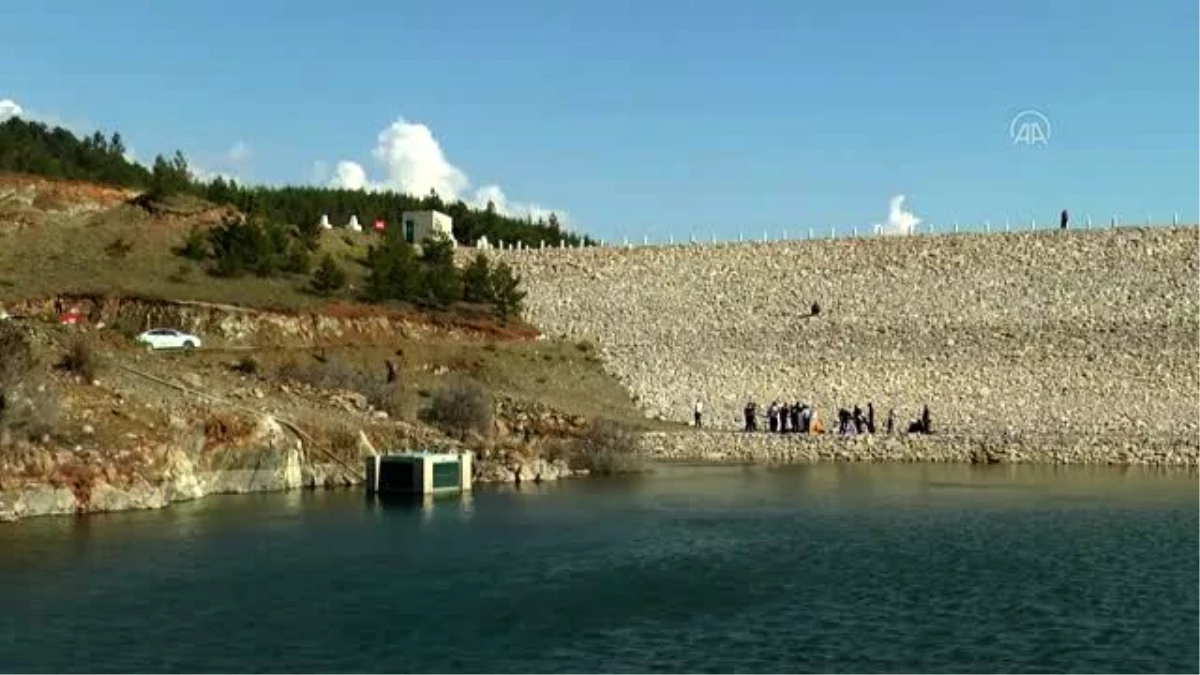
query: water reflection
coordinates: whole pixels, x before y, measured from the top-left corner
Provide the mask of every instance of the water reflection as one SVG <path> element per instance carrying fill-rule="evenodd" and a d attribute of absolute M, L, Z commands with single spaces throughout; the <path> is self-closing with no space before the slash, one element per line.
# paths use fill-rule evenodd
<path fill-rule="evenodd" d="M 470 521 L 475 513 L 473 493 L 469 492 L 437 495 L 429 494 L 408 494 L 378 493 L 365 495 L 366 508 L 371 512 L 379 514 L 390 511 L 396 514 L 419 514 L 421 524 L 428 524 L 445 517 L 454 517 L 461 521 Z"/>

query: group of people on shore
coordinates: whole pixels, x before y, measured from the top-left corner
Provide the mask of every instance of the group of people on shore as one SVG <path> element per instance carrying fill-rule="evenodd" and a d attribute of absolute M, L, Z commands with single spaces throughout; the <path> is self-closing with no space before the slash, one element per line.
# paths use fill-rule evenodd
<path fill-rule="evenodd" d="M 822 434 L 828 432 L 816 408 L 804 402 L 789 402 L 776 400 L 767 407 L 763 415 L 766 423 L 766 431 L 773 433 Z M 833 432 L 848 437 L 864 434 L 877 434 L 875 409 L 872 402 L 868 402 L 865 410 L 856 404 L 853 408 L 840 408 L 837 413 L 837 425 Z M 751 399 L 743 409 L 744 432 L 759 432 L 759 404 Z M 906 429 L 907 433 L 928 434 L 932 431 L 929 406 L 925 404 L 919 418 L 910 422 Z M 894 434 L 896 429 L 895 410 L 889 409 L 885 423 L 885 433 Z M 695 427 L 700 428 L 702 424 L 703 404 L 697 400 L 694 410 Z"/>

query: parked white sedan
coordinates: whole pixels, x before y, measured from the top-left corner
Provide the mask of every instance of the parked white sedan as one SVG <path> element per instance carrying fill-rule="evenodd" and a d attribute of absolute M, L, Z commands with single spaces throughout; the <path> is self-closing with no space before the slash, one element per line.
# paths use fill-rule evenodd
<path fill-rule="evenodd" d="M 201 345 L 200 339 L 194 335 L 173 329 L 153 329 L 140 334 L 136 339 L 138 343 L 143 344 L 152 350 L 163 349 L 180 349 L 189 350 L 197 348 Z"/>

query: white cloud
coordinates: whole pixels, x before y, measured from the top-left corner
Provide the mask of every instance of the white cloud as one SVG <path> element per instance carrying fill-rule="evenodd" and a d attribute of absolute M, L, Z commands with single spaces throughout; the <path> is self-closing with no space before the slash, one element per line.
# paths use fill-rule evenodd
<path fill-rule="evenodd" d="M 0 99 L 0 121 L 15 117 L 19 117 L 27 121 L 38 122 L 52 128 L 61 127 L 80 137 L 91 134 L 97 128 L 90 121 L 82 120 L 68 121 L 64 120 L 57 114 L 38 111 L 32 109 L 24 108 L 13 99 L 9 98 Z"/>
<path fill-rule="evenodd" d="M 21 106 L 17 104 L 14 100 L 5 98 L 6 99 L 0 99 L 0 121 L 6 120 L 12 117 L 21 117 L 24 111 Z"/>
<path fill-rule="evenodd" d="M 570 218 L 565 211 L 550 209 L 534 203 L 510 202 L 501 188 L 497 185 L 488 185 L 477 189 L 470 203 L 477 208 L 485 208 L 489 201 L 493 204 L 497 212 L 503 215 L 518 217 L 528 217 L 535 221 L 539 219 L 548 220 L 549 216 L 553 213 L 561 225 L 565 225 Z"/>
<path fill-rule="evenodd" d="M 223 171 L 209 169 L 203 166 L 193 164 L 189 164 L 188 168 L 194 178 L 203 182 L 211 182 L 217 178 L 221 178 L 227 182 L 235 182 L 241 184 L 245 182 L 235 174 Z"/>
<path fill-rule="evenodd" d="M 336 188 L 374 190 L 387 189 L 420 197 L 428 195 L 432 189 L 445 201 L 463 200 L 478 208 L 483 208 L 490 199 L 500 214 L 521 217 L 548 217 L 552 210 L 535 203 L 512 202 L 498 185 L 490 184 L 475 189 L 473 197 L 467 198 L 470 182 L 466 172 L 451 163 L 428 126 L 399 118 L 378 134 L 372 156 L 387 176 L 381 181 L 372 181 L 363 166 L 354 161 L 344 160 L 337 163 L 328 185 Z M 324 162 L 314 164 L 314 174 L 324 175 Z M 565 213 L 556 211 L 559 221 L 566 223 Z"/>
<path fill-rule="evenodd" d="M 335 167 L 333 176 L 330 180 L 331 187 L 353 190 L 374 190 L 380 189 L 369 182 L 365 171 L 362 166 L 352 161 L 339 161 Z"/>
<path fill-rule="evenodd" d="M 912 213 L 903 209 L 905 195 L 895 195 L 889 202 L 888 218 L 886 222 L 874 226 L 876 234 L 912 234 L 918 224 L 923 221 Z"/>
<path fill-rule="evenodd" d="M 234 164 L 240 164 L 249 160 L 252 156 L 252 152 L 249 146 L 243 140 L 238 140 L 233 145 L 226 153 L 224 158 L 227 163 Z"/>

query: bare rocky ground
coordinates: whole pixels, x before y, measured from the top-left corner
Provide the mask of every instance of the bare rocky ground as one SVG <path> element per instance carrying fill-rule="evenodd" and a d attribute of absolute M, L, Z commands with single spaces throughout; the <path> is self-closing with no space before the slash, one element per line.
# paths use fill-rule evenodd
<path fill-rule="evenodd" d="M 362 458 L 374 452 L 403 449 L 469 449 L 477 454 L 477 480 L 484 483 L 553 480 L 585 473 L 561 451 L 561 444 L 585 433 L 594 419 L 615 419 L 637 424 L 636 413 L 625 394 L 600 368 L 595 355 L 570 343 L 444 329 L 408 321 L 403 335 L 386 322 L 377 333 L 326 317 L 321 334 L 309 335 L 272 314 L 264 323 L 291 336 L 287 344 L 247 345 L 246 327 L 254 322 L 242 313 L 221 332 L 224 310 L 214 309 L 197 324 L 213 327 L 204 348 L 191 353 L 149 352 L 103 322 L 103 312 L 83 326 L 60 326 L 46 317 L 29 316 L 9 324 L 31 335 L 37 361 L 32 379 L 39 388 L 43 430 L 7 429 L 0 440 L 0 518 L 158 507 L 207 494 L 350 485 L 362 479 Z M 421 412 L 439 388 L 454 386 L 464 378 L 480 383 L 491 397 L 488 424 L 467 434 L 447 433 L 422 420 Z M 91 379 L 55 366 L 80 342 L 94 354 L 95 371 Z M 148 314 L 167 312 L 155 303 L 142 309 Z M 388 361 L 395 367 L 395 382 L 387 383 Z M 311 317 L 296 316 L 294 323 L 312 325 Z M 275 334 L 265 329 L 251 334 L 262 339 Z"/>

